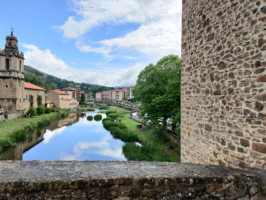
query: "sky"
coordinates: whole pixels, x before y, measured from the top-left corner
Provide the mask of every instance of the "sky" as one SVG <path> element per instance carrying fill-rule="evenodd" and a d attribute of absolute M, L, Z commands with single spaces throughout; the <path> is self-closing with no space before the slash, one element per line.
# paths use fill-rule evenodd
<path fill-rule="evenodd" d="M 139 73 L 150 63 L 155 63 L 162 58 L 170 54 L 181 55 L 181 34 L 182 0 L 37 0 L 1 0 L 0 25 L 0 48 L 3 49 L 5 44 L 5 37 L 10 34 L 11 27 L 14 28 L 14 35 L 18 38 L 20 51 L 24 52 L 25 60 L 25 64 L 44 72 L 61 78 L 81 83 L 97 84 L 107 86 L 129 86 L 135 84 Z"/>

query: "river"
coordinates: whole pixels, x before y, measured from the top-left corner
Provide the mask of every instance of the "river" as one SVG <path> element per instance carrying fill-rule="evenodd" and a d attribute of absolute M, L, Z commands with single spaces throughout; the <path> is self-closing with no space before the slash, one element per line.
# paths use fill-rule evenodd
<path fill-rule="evenodd" d="M 104 128 L 101 121 L 87 121 L 87 115 L 94 115 L 98 114 L 98 110 L 90 112 L 86 112 L 84 116 L 81 116 L 76 114 L 72 114 L 67 118 L 54 122 L 49 126 L 41 130 L 36 131 L 28 137 L 24 143 L 18 144 L 7 152 L 0 155 L 2 159 L 13 160 L 22 160 L 26 161 L 39 160 L 45 161 L 66 160 L 91 161 L 125 161 L 126 159 L 122 151 L 124 143 L 118 139 L 114 139 L 110 132 Z M 105 114 L 101 114 L 103 118 L 107 118 Z"/>

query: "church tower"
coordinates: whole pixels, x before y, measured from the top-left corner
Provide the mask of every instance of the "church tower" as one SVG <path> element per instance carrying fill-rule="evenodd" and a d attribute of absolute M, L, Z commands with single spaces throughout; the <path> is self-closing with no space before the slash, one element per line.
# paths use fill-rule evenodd
<path fill-rule="evenodd" d="M 16 118 L 24 113 L 24 103 L 25 99 L 24 96 L 25 92 L 24 87 L 24 54 L 19 52 L 17 44 L 18 44 L 17 38 L 13 35 L 13 31 L 11 31 L 11 35 L 6 37 L 6 42 L 4 50 L 0 50 L 0 104 L 5 113 L 5 117 L 9 119 Z"/>

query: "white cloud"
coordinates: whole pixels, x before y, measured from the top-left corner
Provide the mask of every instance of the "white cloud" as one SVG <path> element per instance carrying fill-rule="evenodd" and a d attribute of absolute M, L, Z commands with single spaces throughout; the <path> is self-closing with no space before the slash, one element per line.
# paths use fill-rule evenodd
<path fill-rule="evenodd" d="M 75 154 L 71 155 L 63 154 L 61 156 L 61 160 L 81 160 L 80 157 L 84 154 L 88 155 L 86 156 L 93 154 L 97 154 L 119 160 L 126 160 L 126 159 L 122 151 L 122 150 L 121 146 L 113 146 L 112 142 L 113 138 L 109 135 L 108 136 L 104 138 L 100 141 L 96 142 L 80 142 L 74 146 L 73 153 Z"/>
<path fill-rule="evenodd" d="M 64 37 L 68 38 L 77 39 L 80 45 L 76 47 L 81 51 L 101 53 L 105 56 L 110 54 L 113 50 L 124 49 L 134 50 L 146 54 L 150 55 L 156 59 L 158 59 L 169 54 L 181 54 L 181 22 L 182 0 L 100 0 L 74 0 L 74 11 L 76 16 L 70 16 L 65 23 L 60 28 L 63 32 Z M 130 32 L 123 36 L 115 38 L 100 41 L 98 42 L 103 46 L 95 48 L 85 44 L 82 36 L 103 24 L 122 24 L 124 23 L 136 23 L 140 25 L 137 30 Z"/>
<path fill-rule="evenodd" d="M 47 130 L 46 131 L 46 132 L 43 137 L 44 139 L 44 143 L 49 143 L 50 140 L 57 135 L 61 134 L 65 129 L 67 127 L 62 127 L 53 131 Z"/>
<path fill-rule="evenodd" d="M 130 85 L 134 85 L 136 80 L 139 73 L 148 63 L 138 63 L 123 70 L 117 70 L 117 68 L 111 68 L 107 70 L 87 69 L 78 69 L 72 68 L 65 63 L 62 59 L 58 58 L 48 49 L 44 50 L 40 50 L 37 46 L 33 45 L 23 44 L 23 45 L 27 50 L 24 55 L 25 55 L 25 64 L 33 67 L 39 70 L 54 76 L 61 78 L 78 82 L 90 83 L 108 86 Z"/>

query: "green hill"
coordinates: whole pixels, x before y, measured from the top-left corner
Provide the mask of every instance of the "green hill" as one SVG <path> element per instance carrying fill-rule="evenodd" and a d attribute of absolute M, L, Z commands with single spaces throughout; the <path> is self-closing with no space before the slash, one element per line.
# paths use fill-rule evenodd
<path fill-rule="evenodd" d="M 57 89 L 61 89 L 67 87 L 79 88 L 83 91 L 88 94 L 93 94 L 93 97 L 97 92 L 101 91 L 113 89 L 114 88 L 109 87 L 91 84 L 83 83 L 77 83 L 75 82 L 62 79 L 56 77 L 37 70 L 37 69 L 34 68 L 29 66 L 24 65 L 25 77 L 25 81 L 34 84 L 47 90 Z"/>

